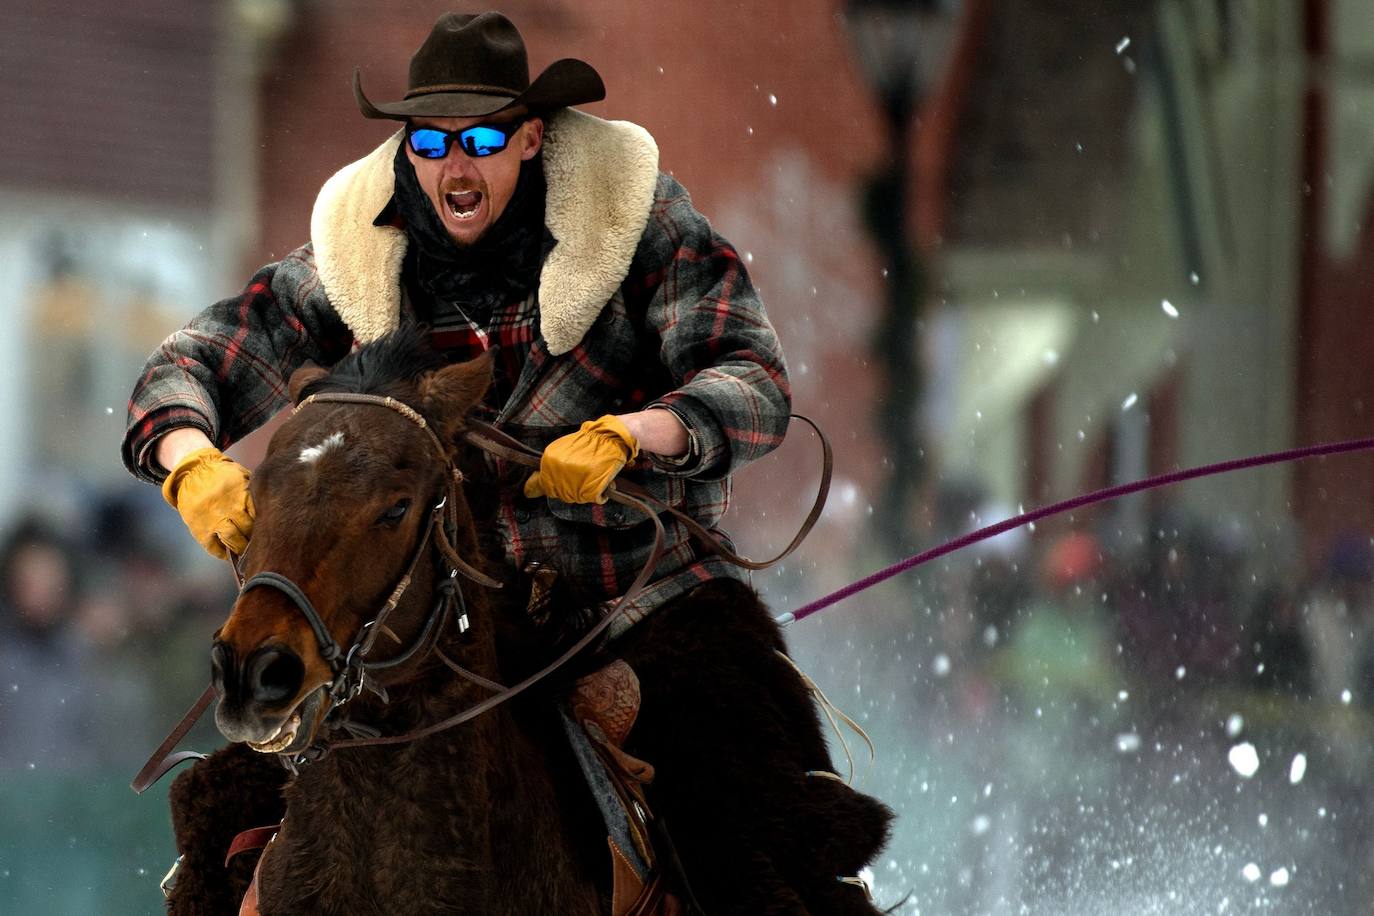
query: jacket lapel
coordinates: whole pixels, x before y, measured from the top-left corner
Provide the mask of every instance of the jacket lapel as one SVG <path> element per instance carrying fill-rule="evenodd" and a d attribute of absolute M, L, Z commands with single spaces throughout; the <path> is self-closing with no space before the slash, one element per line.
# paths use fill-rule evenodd
<path fill-rule="evenodd" d="M 551 116 L 545 132 L 543 160 L 547 183 L 546 222 L 558 243 L 546 260 L 539 280 L 540 335 L 550 355 L 560 355 L 574 349 L 626 275 L 649 217 L 658 174 L 658 152 L 651 135 L 631 122 L 603 120 L 569 108 Z M 331 304 L 360 341 L 367 342 L 397 327 L 400 311 L 400 271 L 407 243 L 403 230 L 372 223 L 391 197 L 394 186 L 392 161 L 402 136 L 399 131 L 366 157 L 341 169 L 324 184 L 311 215 L 311 233 L 318 273 Z"/>

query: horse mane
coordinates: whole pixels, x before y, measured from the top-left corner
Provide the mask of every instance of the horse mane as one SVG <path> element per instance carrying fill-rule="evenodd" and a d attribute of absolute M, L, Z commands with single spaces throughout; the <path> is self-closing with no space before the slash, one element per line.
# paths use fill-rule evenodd
<path fill-rule="evenodd" d="M 428 330 L 419 324 L 407 323 L 350 353 L 333 366 L 328 373 L 304 386 L 300 394 L 302 400 L 311 395 L 327 392 L 344 392 L 396 397 L 402 399 L 413 394 L 419 378 L 446 365 L 446 358 L 430 344 Z"/>

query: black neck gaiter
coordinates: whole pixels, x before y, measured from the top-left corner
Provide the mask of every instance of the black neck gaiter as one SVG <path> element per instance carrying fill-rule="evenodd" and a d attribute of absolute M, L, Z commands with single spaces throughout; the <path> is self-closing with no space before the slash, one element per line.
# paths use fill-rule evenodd
<path fill-rule="evenodd" d="M 536 286 L 544 256 L 555 242 L 544 227 L 545 189 L 541 154 L 523 162 L 513 195 L 497 221 L 472 246 L 459 246 L 452 241 L 417 177 L 402 142 L 394 159 L 395 188 L 394 202 L 403 219 L 415 261 L 415 278 L 420 287 L 439 302 L 458 306 L 468 318 L 485 328 L 497 307 L 525 299 Z M 449 155 L 464 155 L 454 148 Z"/>

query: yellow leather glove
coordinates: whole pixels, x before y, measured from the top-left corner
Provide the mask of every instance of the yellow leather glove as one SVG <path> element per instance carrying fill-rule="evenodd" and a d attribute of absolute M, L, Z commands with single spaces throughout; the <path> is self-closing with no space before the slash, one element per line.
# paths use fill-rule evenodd
<path fill-rule="evenodd" d="M 525 483 L 524 492 L 527 497 L 546 496 L 570 503 L 606 503 L 605 491 L 626 463 L 638 456 L 639 444 L 622 421 L 610 414 L 596 420 L 584 422 L 578 431 L 556 439 L 544 450 L 539 468 Z"/>
<path fill-rule="evenodd" d="M 217 448 L 210 447 L 195 450 L 185 455 L 164 481 L 162 491 L 165 500 L 176 509 L 198 543 L 212 555 L 224 559 L 231 553 L 239 555 L 246 549 L 255 514 L 248 488 L 248 470 L 223 454 Z"/>

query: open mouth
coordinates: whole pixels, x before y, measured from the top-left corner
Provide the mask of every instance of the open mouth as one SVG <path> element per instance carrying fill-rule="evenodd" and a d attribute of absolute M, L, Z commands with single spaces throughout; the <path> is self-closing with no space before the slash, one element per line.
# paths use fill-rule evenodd
<path fill-rule="evenodd" d="M 444 194 L 444 200 L 451 214 L 455 219 L 464 220 L 473 218 L 480 210 L 483 194 L 478 191 L 464 191 L 462 192 L 448 192 Z"/>
<path fill-rule="evenodd" d="M 300 713 L 296 712 L 287 719 L 273 736 L 260 743 L 248 742 L 250 748 L 261 753 L 280 753 L 292 744 L 296 739 L 301 721 Z"/>
<path fill-rule="evenodd" d="M 313 739 L 324 698 L 324 688 L 313 690 L 302 700 L 272 735 L 260 742 L 246 742 L 251 749 L 260 753 L 269 754 L 294 753 L 304 749 Z M 307 727 L 303 728 L 303 723 L 308 723 Z"/>

